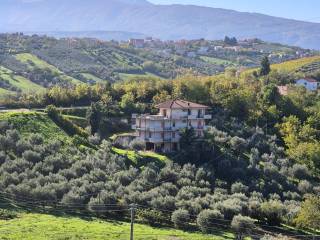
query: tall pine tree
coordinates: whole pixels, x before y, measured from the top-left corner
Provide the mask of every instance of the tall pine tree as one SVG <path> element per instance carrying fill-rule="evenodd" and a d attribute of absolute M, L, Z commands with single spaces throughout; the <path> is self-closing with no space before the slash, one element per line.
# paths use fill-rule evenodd
<path fill-rule="evenodd" d="M 260 76 L 265 76 L 269 74 L 271 70 L 270 64 L 269 60 L 267 56 L 266 56 L 262 59 L 261 63 L 260 74 Z"/>

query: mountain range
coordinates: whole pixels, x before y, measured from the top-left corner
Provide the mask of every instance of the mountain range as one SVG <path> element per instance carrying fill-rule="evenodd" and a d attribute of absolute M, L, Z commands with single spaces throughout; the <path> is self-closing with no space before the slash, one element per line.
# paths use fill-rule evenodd
<path fill-rule="evenodd" d="M 21 31 L 26 32 L 64 32 L 64 37 L 73 32 L 86 32 L 86 36 L 90 36 L 90 32 L 101 32 L 105 31 L 118 32 L 133 32 L 139 35 L 146 35 L 164 39 L 195 39 L 199 38 L 214 39 L 220 39 L 227 35 L 239 38 L 259 38 L 269 41 L 299 46 L 306 48 L 320 49 L 320 23 L 314 23 L 269 16 L 256 13 L 239 12 L 230 10 L 189 5 L 157 5 L 144 0 L 29 0 L 1 0 L 0 7 L 0 32 L 7 32 Z"/>

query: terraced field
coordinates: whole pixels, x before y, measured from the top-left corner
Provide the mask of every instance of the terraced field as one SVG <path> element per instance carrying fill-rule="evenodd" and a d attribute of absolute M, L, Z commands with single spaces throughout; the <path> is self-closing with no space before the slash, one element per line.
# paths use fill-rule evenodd
<path fill-rule="evenodd" d="M 62 79 L 66 81 L 69 81 L 75 84 L 80 83 L 82 82 L 80 81 L 67 75 L 61 71 L 56 67 L 42 60 L 36 56 L 32 54 L 28 53 L 23 53 L 15 55 L 15 58 L 22 63 L 26 64 L 28 67 L 28 68 L 32 70 L 36 68 L 43 69 L 48 69 L 53 73 L 58 75 Z"/>

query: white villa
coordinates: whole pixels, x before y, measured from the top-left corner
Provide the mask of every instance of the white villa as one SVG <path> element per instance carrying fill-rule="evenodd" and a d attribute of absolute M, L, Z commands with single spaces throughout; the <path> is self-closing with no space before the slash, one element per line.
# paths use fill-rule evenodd
<path fill-rule="evenodd" d="M 306 88 L 307 90 L 312 91 L 316 91 L 318 89 L 319 83 L 318 84 L 317 80 L 310 78 L 303 78 L 296 81 L 296 83 L 297 86 L 302 86 Z"/>
<path fill-rule="evenodd" d="M 179 142 L 180 138 L 179 133 L 182 128 L 193 128 L 199 137 L 203 136 L 206 128 L 206 120 L 211 119 L 211 115 L 206 114 L 206 111 L 209 107 L 199 104 L 182 100 L 170 100 L 165 102 L 161 103 L 156 106 L 159 110 L 158 115 L 152 115 L 146 114 L 140 115 L 134 114 L 132 115 L 133 123 L 132 128 L 136 130 L 137 138 L 146 143 L 146 150 L 161 152 L 170 152 L 179 150 Z"/>

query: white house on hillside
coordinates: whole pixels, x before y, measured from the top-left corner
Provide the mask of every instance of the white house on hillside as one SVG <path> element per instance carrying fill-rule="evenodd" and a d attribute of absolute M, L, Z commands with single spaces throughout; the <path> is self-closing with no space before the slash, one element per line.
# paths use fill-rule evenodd
<path fill-rule="evenodd" d="M 141 115 L 133 114 L 133 123 L 132 128 L 136 130 L 137 138 L 146 143 L 146 150 L 161 152 L 170 152 L 179 150 L 180 130 L 184 128 L 193 128 L 198 136 L 200 137 L 204 136 L 204 131 L 206 128 L 206 120 L 211 119 L 211 115 L 206 114 L 207 106 L 182 100 L 171 100 L 161 103 L 156 106 L 159 110 L 158 115 L 151 115 L 147 114 Z"/>
<path fill-rule="evenodd" d="M 310 78 L 303 78 L 296 81 L 296 83 L 297 86 L 302 86 L 306 88 L 307 90 L 312 91 L 316 91 L 318 88 L 319 84 L 317 80 Z"/>

